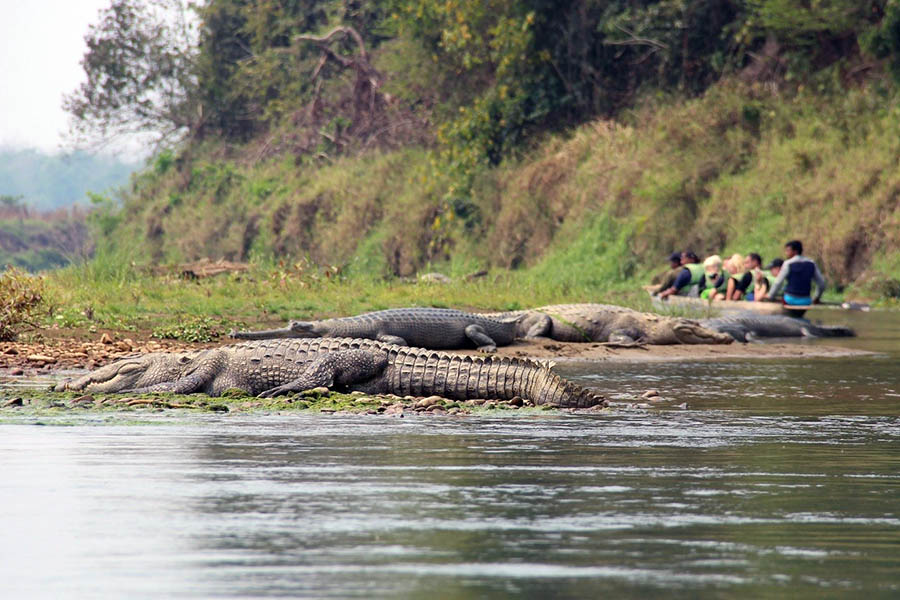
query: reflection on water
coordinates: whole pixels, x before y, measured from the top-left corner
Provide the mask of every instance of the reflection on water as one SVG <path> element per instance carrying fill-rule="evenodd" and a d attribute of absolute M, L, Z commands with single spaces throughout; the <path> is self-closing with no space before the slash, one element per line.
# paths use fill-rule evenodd
<path fill-rule="evenodd" d="M 566 366 L 570 374 L 623 400 L 654 386 L 668 401 L 650 410 L 620 408 L 603 415 L 558 415 L 455 418 L 406 418 L 322 416 L 186 416 L 179 424 L 164 416 L 153 425 L 94 425 L 91 417 L 67 427 L 0 425 L 1 579 L 5 598 L 355 597 L 359 598 L 620 597 L 895 597 L 900 593 L 900 370 L 897 353 L 872 358 L 791 362 L 653 364 Z"/>

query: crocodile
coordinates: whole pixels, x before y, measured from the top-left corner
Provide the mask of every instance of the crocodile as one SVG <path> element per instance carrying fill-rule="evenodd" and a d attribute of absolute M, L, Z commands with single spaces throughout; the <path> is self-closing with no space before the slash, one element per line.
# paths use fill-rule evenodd
<path fill-rule="evenodd" d="M 855 336 L 854 329 L 842 326 L 827 326 L 814 324 L 807 320 L 781 315 L 766 315 L 746 314 L 700 320 L 703 326 L 729 335 L 739 342 L 748 342 L 758 338 L 787 337 L 850 337 Z"/>
<path fill-rule="evenodd" d="M 76 390 L 98 393 L 139 393 L 162 392 L 185 394 L 201 392 L 215 397 L 230 389 L 239 389 L 249 394 L 269 397 L 323 386 L 341 391 L 361 391 L 366 393 L 422 396 L 435 395 L 458 400 L 481 398 L 507 400 L 518 396 L 537 405 L 553 404 L 561 407 L 584 408 L 607 404 L 602 395 L 567 381 L 551 371 L 550 366 L 531 359 L 485 356 L 470 356 L 389 344 L 367 339 L 339 338 L 317 338 L 252 341 L 189 353 L 152 353 L 128 357 L 100 368 L 72 381 L 60 382 L 55 391 Z"/>
<path fill-rule="evenodd" d="M 372 339 L 391 344 L 436 349 L 460 349 L 474 345 L 482 352 L 495 352 L 497 347 L 511 344 L 516 336 L 517 318 L 497 319 L 453 309 L 412 307 L 382 310 L 353 316 L 312 321 L 290 321 L 286 328 L 247 332 L 230 332 L 233 338 L 253 340 L 281 338 L 343 337 Z"/>
<path fill-rule="evenodd" d="M 517 335 L 524 338 L 545 337 L 564 342 L 597 342 L 625 346 L 639 344 L 727 344 L 733 341 L 731 336 L 707 328 L 690 319 L 667 317 L 638 311 L 615 305 L 585 303 L 544 306 L 528 310 L 489 314 L 492 318 L 517 319 Z"/>

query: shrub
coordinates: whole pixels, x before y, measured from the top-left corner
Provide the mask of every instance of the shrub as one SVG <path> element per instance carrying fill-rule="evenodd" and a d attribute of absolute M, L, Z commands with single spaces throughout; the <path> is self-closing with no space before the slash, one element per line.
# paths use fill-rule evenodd
<path fill-rule="evenodd" d="M 32 321 L 43 301 L 43 278 L 32 276 L 14 267 L 9 267 L 0 277 L 0 341 L 9 341 L 15 339 L 23 325 L 35 326 Z"/>

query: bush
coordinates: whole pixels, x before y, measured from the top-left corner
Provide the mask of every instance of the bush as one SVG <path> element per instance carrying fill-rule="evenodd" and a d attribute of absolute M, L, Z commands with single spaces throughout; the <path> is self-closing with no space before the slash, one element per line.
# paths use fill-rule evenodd
<path fill-rule="evenodd" d="M 10 341 L 15 339 L 23 325 L 34 326 L 32 321 L 43 301 L 43 280 L 38 277 L 34 277 L 14 267 L 9 267 L 0 277 L 0 341 Z"/>

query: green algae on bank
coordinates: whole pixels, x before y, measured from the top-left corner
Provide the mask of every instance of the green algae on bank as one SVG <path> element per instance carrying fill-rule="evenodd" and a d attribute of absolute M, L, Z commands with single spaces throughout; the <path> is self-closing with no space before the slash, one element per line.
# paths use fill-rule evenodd
<path fill-rule="evenodd" d="M 434 396 L 423 398 L 388 396 L 372 396 L 357 392 L 347 394 L 332 392 L 324 388 L 318 388 L 298 394 L 273 398 L 260 398 L 246 395 L 241 390 L 228 390 L 222 396 L 214 398 L 201 394 L 183 395 L 163 393 L 143 394 L 87 394 L 75 392 L 57 392 L 35 389 L 0 390 L 0 422 L 21 422 L 22 418 L 63 417 L 78 414 L 102 415 L 127 413 L 137 415 L 150 413 L 181 414 L 271 414 L 308 413 L 402 416 L 406 414 L 458 415 L 485 414 L 508 411 L 529 414 L 556 412 L 557 405 L 535 405 L 517 398 L 507 401 L 485 400 L 456 401 Z M 603 407 L 597 407 L 586 411 L 599 412 Z"/>

